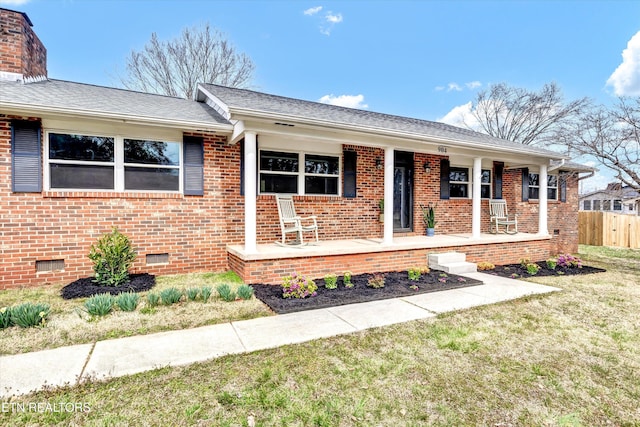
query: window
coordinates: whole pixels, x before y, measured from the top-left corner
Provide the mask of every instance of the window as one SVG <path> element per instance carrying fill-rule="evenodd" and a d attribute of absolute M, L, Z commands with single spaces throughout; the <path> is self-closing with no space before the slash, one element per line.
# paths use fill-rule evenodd
<path fill-rule="evenodd" d="M 591 201 L 589 200 L 584 200 L 583 203 L 583 210 L 591 210 Z"/>
<path fill-rule="evenodd" d="M 539 182 L 539 174 L 529 173 L 529 199 L 539 200 L 540 183 Z M 548 200 L 558 200 L 558 175 L 548 175 L 547 184 L 547 196 Z"/>
<path fill-rule="evenodd" d="M 470 168 L 451 167 L 449 171 L 449 187 L 450 197 L 461 198 L 470 198 L 470 189 L 472 186 L 470 180 Z M 491 170 L 481 169 L 481 198 L 489 199 L 491 196 Z"/>
<path fill-rule="evenodd" d="M 601 200 L 594 200 L 593 203 L 593 209 L 594 211 L 598 211 L 602 209 L 601 206 Z"/>
<path fill-rule="evenodd" d="M 339 195 L 338 187 L 340 179 L 340 160 L 338 156 L 273 151 L 261 150 L 260 154 L 259 169 L 260 193 L 279 193 L 325 195 Z M 299 167 L 303 164 L 304 168 Z"/>
<path fill-rule="evenodd" d="M 622 200 L 618 199 L 617 199 L 613 201 L 613 210 L 616 211 L 621 211 L 622 209 Z"/>
<path fill-rule="evenodd" d="M 610 211 L 611 209 L 611 200 L 604 200 L 603 203 L 603 210 L 606 211 Z"/>
<path fill-rule="evenodd" d="M 53 133 L 48 135 L 48 153 L 49 187 L 53 189 L 63 189 L 132 191 L 155 191 L 176 192 L 180 191 L 181 161 L 181 144 L 177 142 L 169 142 L 120 138 L 121 137 Z"/>
<path fill-rule="evenodd" d="M 628 209 L 629 211 L 633 211 L 634 209 L 634 204 L 628 204 Z"/>

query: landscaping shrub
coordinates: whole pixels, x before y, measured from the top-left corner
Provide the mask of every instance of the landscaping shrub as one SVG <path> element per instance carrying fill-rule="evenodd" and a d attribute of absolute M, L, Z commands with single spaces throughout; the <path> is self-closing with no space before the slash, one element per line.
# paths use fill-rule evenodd
<path fill-rule="evenodd" d="M 538 272 L 540 268 L 537 264 L 533 263 L 529 263 L 526 265 L 526 269 L 529 275 L 536 275 Z"/>
<path fill-rule="evenodd" d="M 295 273 L 292 274 L 283 278 L 282 290 L 283 288 L 283 298 L 305 298 L 309 296 L 316 296 L 317 286 L 313 280 L 307 279 L 303 276 L 299 276 Z"/>
<path fill-rule="evenodd" d="M 491 270 L 495 269 L 495 265 L 493 263 L 487 262 L 481 262 L 477 263 L 477 269 L 480 271 L 484 271 Z"/>
<path fill-rule="evenodd" d="M 11 314 L 11 323 L 20 327 L 25 328 L 39 326 L 44 326 L 46 319 L 50 312 L 50 307 L 48 304 L 38 303 L 31 303 L 29 302 L 20 304 L 11 308 L 10 312 Z"/>
<path fill-rule="evenodd" d="M 104 316 L 108 314 L 112 311 L 114 304 L 114 297 L 110 294 L 105 293 L 101 294 L 95 295 L 86 300 L 84 304 L 85 308 L 90 315 L 95 316 Z"/>
<path fill-rule="evenodd" d="M 337 276 L 334 274 L 328 274 L 324 276 L 325 286 L 326 289 L 336 289 L 337 287 Z"/>
<path fill-rule="evenodd" d="M 147 302 L 150 307 L 156 307 L 159 303 L 160 298 L 158 294 L 154 293 L 149 293 L 147 296 Z"/>
<path fill-rule="evenodd" d="M 352 273 L 349 271 L 347 271 L 343 273 L 343 282 L 346 288 L 353 288 L 354 286 L 352 282 L 351 281 Z"/>
<path fill-rule="evenodd" d="M 3 329 L 7 328 L 13 325 L 11 318 L 11 308 L 9 307 L 3 307 L 1 308 L 0 309 L 0 330 Z"/>
<path fill-rule="evenodd" d="M 553 258 L 549 258 L 551 259 L 546 260 L 546 264 L 549 269 L 554 270 L 555 270 L 558 264 L 558 263 L 557 259 Z"/>
<path fill-rule="evenodd" d="M 186 291 L 186 295 L 188 300 L 191 301 L 195 301 L 197 298 L 200 291 L 200 289 L 198 288 L 188 288 Z"/>
<path fill-rule="evenodd" d="M 422 274 L 430 273 L 430 269 L 427 267 L 411 267 L 413 268 L 409 268 L 408 273 L 407 271 L 409 280 L 416 281 L 420 280 Z"/>
<path fill-rule="evenodd" d="M 582 261 L 581 259 L 570 254 L 561 254 L 563 255 L 558 255 L 557 260 L 557 265 L 564 268 L 582 268 Z"/>
<path fill-rule="evenodd" d="M 137 307 L 139 303 L 140 297 L 137 293 L 131 292 L 125 292 L 127 293 L 122 293 L 117 296 L 115 300 L 116 304 L 119 308 L 121 310 L 126 312 L 130 312 L 134 311 Z"/>
<path fill-rule="evenodd" d="M 243 300 L 247 300 L 251 299 L 254 293 L 254 288 L 248 285 L 244 284 L 238 287 L 237 292 L 238 296 Z"/>
<path fill-rule="evenodd" d="M 168 306 L 177 303 L 181 300 L 182 296 L 182 292 L 174 287 L 173 287 L 162 290 L 160 293 L 160 298 L 163 304 Z"/>
<path fill-rule="evenodd" d="M 202 299 L 202 300 L 205 304 L 209 299 L 212 293 L 212 288 L 208 286 L 203 286 L 200 290 L 200 292 Z"/>
<path fill-rule="evenodd" d="M 232 291 L 230 286 L 227 284 L 221 284 L 216 287 L 216 289 L 218 293 L 221 298 L 222 299 L 227 302 L 235 301 L 236 297 L 236 293 Z"/>
<path fill-rule="evenodd" d="M 376 289 L 383 288 L 385 285 L 385 278 L 382 274 L 377 274 L 372 277 L 368 279 L 367 286 Z"/>
<path fill-rule="evenodd" d="M 112 232 L 101 237 L 96 244 L 91 246 L 89 255 L 88 256 L 93 263 L 93 269 L 95 273 L 95 277 L 94 282 L 104 286 L 119 286 L 127 282 L 129 278 L 128 270 L 136 257 L 136 253 L 131 244 L 127 236 L 121 233 L 114 227 Z"/>

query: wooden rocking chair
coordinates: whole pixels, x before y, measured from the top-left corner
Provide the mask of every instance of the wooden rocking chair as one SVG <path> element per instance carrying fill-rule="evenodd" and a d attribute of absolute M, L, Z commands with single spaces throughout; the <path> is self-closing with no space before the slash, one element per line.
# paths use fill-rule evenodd
<path fill-rule="evenodd" d="M 500 233 L 499 227 L 504 226 L 504 233 L 509 234 L 515 234 L 518 232 L 517 225 L 517 214 L 510 216 L 508 214 L 506 200 L 498 199 L 498 200 L 489 200 L 490 222 L 490 233 L 495 234 Z M 510 228 L 513 227 L 513 230 Z"/>
<path fill-rule="evenodd" d="M 296 213 L 292 196 L 275 195 L 277 204 L 282 235 L 282 242 L 275 242 L 284 246 L 304 246 L 303 232 L 314 232 L 316 241 L 318 243 L 318 231 L 317 216 L 300 217 Z M 294 243 L 289 245 L 286 244 L 286 235 L 289 233 L 296 233 L 296 239 Z M 303 225 L 304 221 L 308 225 Z"/>

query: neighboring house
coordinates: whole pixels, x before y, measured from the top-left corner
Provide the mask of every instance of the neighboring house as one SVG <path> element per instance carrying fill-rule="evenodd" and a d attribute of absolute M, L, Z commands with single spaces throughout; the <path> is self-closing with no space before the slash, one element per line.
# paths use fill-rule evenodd
<path fill-rule="evenodd" d="M 355 273 L 401 269 L 426 264 L 427 253 L 453 250 L 466 253 L 470 261 L 518 262 L 520 258 L 545 259 L 554 254 L 578 251 L 577 217 L 579 172 L 589 171 L 560 154 L 499 139 L 445 124 L 348 108 L 201 83 L 194 101 L 46 78 L 46 53 L 24 13 L 0 9 L 3 33 L 0 42 L 0 288 L 65 282 L 92 274 L 88 253 L 90 245 L 114 226 L 129 236 L 139 252 L 134 270 L 162 274 L 233 269 L 248 282 L 278 283 L 282 276 L 294 271 L 314 277 L 350 270 Z M 283 248 L 272 243 L 281 237 L 274 193 L 294 194 L 299 215 L 318 215 L 321 244 L 300 249 Z M 489 234 L 488 199 L 506 199 L 511 214 L 518 214 L 519 233 L 514 236 Z M 437 237 L 425 238 L 420 206 L 436 203 Z M 384 224 L 379 221 L 379 199 L 394 200 L 384 204 Z"/>
<path fill-rule="evenodd" d="M 636 215 L 640 215 L 640 192 L 630 187 L 617 183 L 609 183 L 606 189 L 594 191 L 580 196 L 579 201 L 580 210 L 587 211 L 600 211 L 627 214 Z"/>

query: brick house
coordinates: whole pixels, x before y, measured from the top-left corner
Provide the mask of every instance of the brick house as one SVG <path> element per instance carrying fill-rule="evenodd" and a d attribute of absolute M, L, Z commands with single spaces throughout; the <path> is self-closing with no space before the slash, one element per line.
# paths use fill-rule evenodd
<path fill-rule="evenodd" d="M 427 253 L 454 250 L 466 253 L 469 261 L 515 262 L 524 257 L 540 260 L 557 253 L 577 251 L 578 178 L 582 170 L 559 153 L 514 143 L 440 123 L 340 107 L 208 84 L 199 84 L 195 101 L 51 79 L 46 77 L 46 50 L 33 31 L 27 14 L 0 8 L 0 289 L 70 281 L 93 273 L 87 255 L 91 244 L 115 226 L 129 236 L 139 252 L 134 270 L 162 274 L 233 269 L 249 283 L 277 283 L 282 275 L 294 271 L 316 277 L 349 270 L 355 273 L 399 269 L 426 264 Z M 318 215 L 320 241 L 318 245 L 292 249 L 273 244 L 281 237 L 274 193 L 293 193 L 299 215 Z M 520 233 L 514 236 L 488 234 L 488 199 L 506 199 L 511 213 L 517 213 Z M 425 237 L 420 205 L 437 204 L 437 237 Z M 394 200 L 379 211 L 379 200 Z"/>

